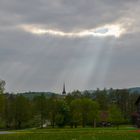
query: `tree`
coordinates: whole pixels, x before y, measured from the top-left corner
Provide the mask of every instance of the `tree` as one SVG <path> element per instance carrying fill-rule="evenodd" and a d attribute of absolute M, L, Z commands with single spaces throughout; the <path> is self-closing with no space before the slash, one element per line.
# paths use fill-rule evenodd
<path fill-rule="evenodd" d="M 4 93 L 4 89 L 6 88 L 4 88 L 6 83 L 5 82 L 4 80 L 0 80 L 0 94 Z"/>
<path fill-rule="evenodd" d="M 37 118 L 41 118 L 39 119 L 41 128 L 43 128 L 43 124 L 44 124 L 47 118 L 47 107 L 46 98 L 44 94 L 41 94 L 41 96 L 36 96 L 33 101 L 34 103 L 34 108 L 35 116 L 40 116 Z"/>
<path fill-rule="evenodd" d="M 90 99 L 86 98 L 82 98 L 81 101 L 81 107 L 80 107 L 82 118 L 82 126 L 85 127 L 87 125 L 88 121 L 92 123 L 95 128 L 96 126 L 96 120 L 98 116 L 98 114 L 99 106 L 97 102 L 94 102 Z"/>
<path fill-rule="evenodd" d="M 62 127 L 66 125 L 69 119 L 69 107 L 64 100 L 57 100 L 57 110 L 55 118 L 56 125 L 59 125 L 57 126 Z"/>
<path fill-rule="evenodd" d="M 109 121 L 116 125 L 117 127 L 117 129 L 119 129 L 119 125 L 124 121 L 124 118 L 121 111 L 117 106 L 117 105 L 114 104 L 110 106 L 109 111 Z"/>
<path fill-rule="evenodd" d="M 76 126 L 79 122 L 81 122 L 83 127 L 85 127 L 86 126 L 88 122 L 92 123 L 95 128 L 96 124 L 96 119 L 98 118 L 98 114 L 99 106 L 97 102 L 91 100 L 91 99 L 86 98 L 82 98 L 80 99 L 76 99 L 72 101 L 70 107 L 71 112 L 71 116 L 72 124 L 73 122 Z"/>
<path fill-rule="evenodd" d="M 129 115 L 129 111 L 128 108 L 129 110 L 128 106 L 129 102 L 128 104 L 129 98 L 129 94 L 128 90 L 124 89 L 120 89 L 122 90 L 116 90 L 117 102 L 117 104 L 121 110 L 126 120 L 127 119 Z"/>
<path fill-rule="evenodd" d="M 70 118 L 71 116 L 70 123 L 72 128 L 74 124 L 75 128 L 76 128 L 79 123 L 80 123 L 82 119 L 81 118 L 81 99 L 76 99 L 74 100 L 70 103 Z"/>
<path fill-rule="evenodd" d="M 0 94 L 0 127 L 4 127 L 5 123 L 4 125 L 5 118 L 4 113 L 5 115 L 5 96 L 2 94 Z"/>
<path fill-rule="evenodd" d="M 103 110 L 104 111 L 108 109 L 109 104 L 109 100 L 108 96 L 107 91 L 106 89 L 102 90 L 97 89 L 95 92 L 96 100 L 99 104 L 100 110 Z"/>
<path fill-rule="evenodd" d="M 88 119 L 90 123 L 91 121 L 91 123 L 95 129 L 96 126 L 96 122 L 99 117 L 99 106 L 98 102 L 94 101 L 91 101 L 90 99 L 89 104 L 89 110 Z"/>
<path fill-rule="evenodd" d="M 53 96 L 47 100 L 47 105 L 48 119 L 50 120 L 52 128 L 53 127 L 54 129 L 55 124 L 55 120 L 58 109 L 57 111 L 58 107 L 57 106 L 57 97 L 55 95 Z"/>
<path fill-rule="evenodd" d="M 5 110 L 4 115 L 6 128 L 10 129 L 8 128 L 14 128 L 15 126 L 14 125 L 15 113 L 14 115 L 16 107 L 15 106 L 15 101 L 16 95 L 10 94 L 11 95 L 7 95 L 7 97 L 5 99 Z"/>
<path fill-rule="evenodd" d="M 23 127 L 27 127 L 25 126 L 29 123 L 28 122 L 31 118 L 31 109 L 32 111 L 31 106 L 29 100 L 25 97 L 21 95 L 17 95 L 15 98 L 14 103 L 14 112 L 13 110 L 14 115 L 15 125 L 16 129 L 19 129 Z"/>
<path fill-rule="evenodd" d="M 78 90 L 76 90 L 72 92 L 71 95 L 76 99 L 77 98 L 81 98 L 82 96 L 81 92 Z"/>
<path fill-rule="evenodd" d="M 83 93 L 83 96 L 86 98 L 91 98 L 92 96 L 92 94 L 87 90 L 86 89 Z"/>
<path fill-rule="evenodd" d="M 69 92 L 65 97 L 65 99 L 66 103 L 70 105 L 71 102 L 75 99 L 74 96 L 72 96 Z"/>

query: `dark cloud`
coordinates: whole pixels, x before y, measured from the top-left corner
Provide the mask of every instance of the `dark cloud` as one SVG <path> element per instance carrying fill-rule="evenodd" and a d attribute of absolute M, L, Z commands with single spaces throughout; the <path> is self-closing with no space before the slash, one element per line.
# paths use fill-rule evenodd
<path fill-rule="evenodd" d="M 100 1 L 94 0 L 81 0 L 77 1 L 73 0 L 69 1 L 70 0 L 60 0 L 54 1 L 50 0 L 44 1 L 46 0 L 24 0 L 26 1 L 18 0 L 12 0 L 10 1 L 6 0 L 2 2 L 1 1 L 0 11 L 1 11 L 3 15 L 1 20 L 5 20 L 2 22 L 8 22 L 17 24 L 21 23 L 21 24 L 25 23 L 36 24 L 41 24 L 49 28 L 49 27 L 56 28 L 60 28 L 63 30 L 76 30 L 80 28 L 91 28 L 102 25 L 103 24 L 115 22 L 119 19 L 123 18 L 122 16 L 126 17 L 129 15 L 124 15 L 128 12 L 131 12 L 131 5 L 135 2 L 139 3 L 137 1 L 137 0 L 133 1 L 133 2 L 129 0 L 125 1 L 120 1 L 115 2 L 112 0 L 98 0 Z"/>

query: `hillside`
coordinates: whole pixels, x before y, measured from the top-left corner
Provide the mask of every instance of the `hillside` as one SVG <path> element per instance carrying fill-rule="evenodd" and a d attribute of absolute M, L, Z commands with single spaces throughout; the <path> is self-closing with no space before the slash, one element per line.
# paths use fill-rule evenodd
<path fill-rule="evenodd" d="M 140 93 L 140 87 L 135 87 L 127 89 L 131 92 L 129 93 L 137 93 L 135 92 Z"/>
<path fill-rule="evenodd" d="M 23 93 L 19 93 L 26 97 L 30 99 L 32 99 L 36 96 L 41 96 L 39 95 L 43 94 L 47 97 L 46 98 L 52 97 L 50 96 L 56 95 L 56 93 L 48 92 L 27 92 Z"/>

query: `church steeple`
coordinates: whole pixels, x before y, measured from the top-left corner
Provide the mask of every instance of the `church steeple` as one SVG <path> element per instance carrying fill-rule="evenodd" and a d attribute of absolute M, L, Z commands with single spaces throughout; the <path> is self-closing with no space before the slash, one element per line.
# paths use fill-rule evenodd
<path fill-rule="evenodd" d="M 65 87 L 65 83 L 64 82 L 63 87 L 62 95 L 66 95 Z"/>

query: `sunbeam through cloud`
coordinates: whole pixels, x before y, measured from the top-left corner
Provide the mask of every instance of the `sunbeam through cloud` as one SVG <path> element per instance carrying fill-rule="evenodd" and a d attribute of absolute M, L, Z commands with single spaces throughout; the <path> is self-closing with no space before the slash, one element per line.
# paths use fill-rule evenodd
<path fill-rule="evenodd" d="M 31 34 L 43 35 L 47 34 L 56 36 L 69 37 L 84 37 L 89 36 L 102 37 L 113 36 L 117 38 L 121 36 L 121 35 L 125 33 L 125 29 L 119 25 L 105 25 L 105 26 L 92 29 L 84 29 L 78 32 L 65 32 L 60 30 L 46 29 L 36 25 L 20 25 L 19 27 L 25 31 L 28 32 L 33 33 Z"/>

